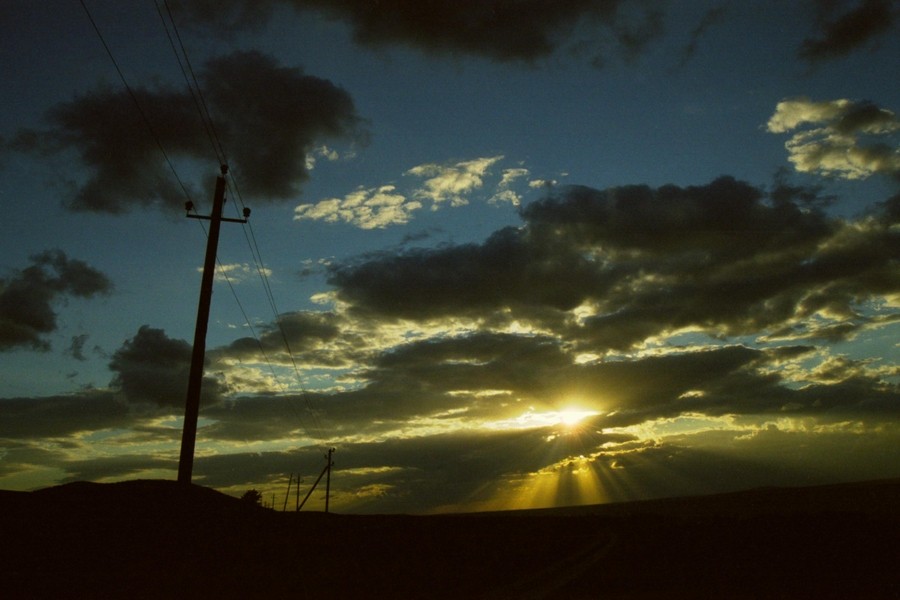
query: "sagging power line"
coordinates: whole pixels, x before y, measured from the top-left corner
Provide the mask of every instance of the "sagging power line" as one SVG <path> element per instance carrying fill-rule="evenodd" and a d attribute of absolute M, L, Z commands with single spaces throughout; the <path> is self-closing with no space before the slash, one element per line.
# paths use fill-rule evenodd
<path fill-rule="evenodd" d="M 228 164 L 226 151 L 214 123 L 211 112 L 203 94 L 202 88 L 194 70 L 170 6 L 167 0 L 163 0 L 165 15 L 158 0 L 153 0 L 175 57 L 211 144 L 220 164 Z M 274 319 L 298 383 L 302 383 L 302 377 L 279 312 L 252 224 L 248 224 L 242 230 Z M 261 342 L 257 336 L 249 320 L 244 312 L 245 321 L 276 381 L 279 380 Z M 230 184 L 242 209 L 246 208 L 237 180 L 233 172 L 229 172 Z M 313 427 L 317 432 L 321 432 L 321 423 L 309 404 L 308 399 L 304 397 L 306 412 L 313 420 Z M 301 414 L 294 413 L 300 419 L 303 429 L 309 433 L 309 428 Z M 235 291 L 229 282 L 232 293 L 240 307 L 240 302 Z"/>

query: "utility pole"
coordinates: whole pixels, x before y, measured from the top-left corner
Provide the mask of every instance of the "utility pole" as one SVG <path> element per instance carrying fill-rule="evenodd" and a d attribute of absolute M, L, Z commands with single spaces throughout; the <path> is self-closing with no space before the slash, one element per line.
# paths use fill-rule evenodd
<path fill-rule="evenodd" d="M 303 507 L 323 477 L 327 472 L 326 486 L 325 511 L 327 514 L 329 506 L 330 480 L 331 469 L 333 465 L 331 458 L 336 449 L 332 447 L 328 449 L 326 456 L 326 464 L 322 471 L 303 500 L 297 507 L 297 511 L 303 508 Z M 298 476 L 298 499 L 299 497 L 299 474 Z"/>
<path fill-rule="evenodd" d="M 285 512 L 290 493 L 292 488 L 293 480 L 293 473 L 291 473 L 289 478 L 289 482 L 287 492 L 285 498 L 283 507 L 282 512 Z"/>
<path fill-rule="evenodd" d="M 229 222 L 246 223 L 250 213 L 249 207 L 243 209 L 244 219 L 222 218 L 225 195 L 227 165 L 221 165 L 221 173 L 217 178 L 211 216 L 204 216 L 190 213 L 193 208 L 193 203 L 189 201 L 185 204 L 188 218 L 204 219 L 210 222 L 199 300 L 186 402 L 178 475 L 178 482 L 187 486 L 191 483 L 193 460 L 195 446 L 201 387 L 204 368 L 206 338 L 216 261 L 216 257 L 221 221 Z"/>
<path fill-rule="evenodd" d="M 327 468 L 326 485 L 325 508 L 325 513 L 329 512 L 330 481 L 331 475 L 331 470 L 333 465 L 332 458 L 335 448 L 329 448 L 326 458 L 327 462 L 326 470 Z"/>

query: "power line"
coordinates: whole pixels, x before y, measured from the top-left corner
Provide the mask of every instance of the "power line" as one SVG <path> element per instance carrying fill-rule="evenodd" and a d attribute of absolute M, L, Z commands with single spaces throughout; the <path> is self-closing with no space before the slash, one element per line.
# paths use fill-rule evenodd
<path fill-rule="evenodd" d="M 257 345 L 264 360 L 273 376 L 275 383 L 280 387 L 282 392 L 286 392 L 286 388 L 280 382 L 273 366 L 258 335 L 237 294 L 230 277 L 228 276 L 227 271 L 219 258 L 217 258 L 217 269 L 220 276 L 224 279 L 232 293 L 240 311 L 246 323 L 251 334 Z M 202 221 L 197 221 L 204 233 L 208 238 L 208 233 Z"/>
<path fill-rule="evenodd" d="M 138 110 L 148 130 L 162 154 L 173 175 L 178 182 L 188 200 L 192 199 L 191 198 L 187 188 L 178 175 L 177 171 L 174 166 L 153 127 L 149 118 L 143 109 L 136 95 L 127 81 L 111 49 L 104 38 L 98 26 L 84 0 L 79 0 L 93 28 L 111 61 L 117 73 L 125 88 Z"/>
<path fill-rule="evenodd" d="M 276 305 L 274 295 L 272 292 L 268 277 L 265 272 L 265 268 L 259 268 L 258 264 L 258 271 L 264 282 L 264 286 L 267 292 L 270 302 L 281 337 L 291 361 L 298 383 L 302 383 L 302 380 L 297 362 L 289 342 L 288 338 L 281 321 L 281 317 Z M 315 412 L 310 405 L 308 398 L 304 394 L 304 402 L 307 410 L 313 419 L 316 430 L 320 432 L 322 428 L 318 418 Z M 252 225 L 247 224 L 253 238 L 253 242 L 259 252 L 255 237 L 253 234 Z M 260 255 L 260 265 L 262 260 Z"/>
<path fill-rule="evenodd" d="M 167 0 L 163 0 L 168 18 L 168 22 L 159 4 L 158 0 L 154 0 L 155 7 L 162 23 L 174 55 L 184 78 L 200 117 L 208 138 L 213 146 L 213 150 L 220 164 L 228 164 L 227 157 L 221 141 L 218 136 L 200 85 L 192 66 L 186 49 L 179 32 Z M 179 53 L 169 29 L 169 23 L 171 23 L 172 29 L 178 42 L 181 52 Z"/>
<path fill-rule="evenodd" d="M 174 20 L 167 0 L 163 0 L 169 20 L 181 51 L 180 55 L 158 2 L 153 0 L 172 48 L 217 159 L 221 165 L 227 165 L 227 156 L 220 138 L 217 133 L 201 88 Z M 135 105 L 169 168 L 188 200 L 191 200 L 191 196 L 164 147 L 149 118 L 124 74 L 85 1 L 79 0 L 95 32 L 104 48 L 127 92 Z M 267 277 L 255 235 L 251 226 L 249 237 L 245 228 L 244 233 L 267 298 L 298 381 L 302 383 L 299 368 L 280 319 L 271 286 Z M 219 271 L 224 277 L 255 340 L 278 385 L 284 390 L 266 353 L 238 297 L 235 289 L 218 259 Z M 315 421 L 315 429 L 322 431 L 318 418 L 309 405 L 308 399 L 304 397 L 308 411 Z M 233 174 L 232 180 L 240 205 L 245 206 Z M 204 226 L 204 234 L 208 236 Z M 309 429 L 303 424 L 304 429 Z"/>
<path fill-rule="evenodd" d="M 248 226 L 254 243 L 250 247 L 257 273 L 263 281 L 263 286 L 272 309 L 275 315 L 275 322 L 292 364 L 298 383 L 302 383 L 302 378 L 295 358 L 278 314 L 274 298 L 261 255 L 254 254 L 253 247 L 259 252 L 255 236 L 252 236 L 252 226 L 248 221 L 243 228 L 245 238 L 250 245 L 251 243 L 247 233 Z M 220 260 L 217 257 L 218 271 L 225 280 L 260 351 L 264 361 L 272 374 L 275 382 L 284 394 L 288 392 L 281 382 L 269 357 L 249 318 L 225 269 Z M 308 413 L 313 419 L 313 429 L 321 434 L 322 429 L 319 419 L 309 404 L 308 400 L 304 395 L 304 402 Z M 293 403 L 289 403 L 294 416 L 299 419 L 304 430 L 310 433 L 310 428 L 303 417 L 294 407 Z M 200 223 L 205 235 L 208 235 L 202 221 Z"/>
<path fill-rule="evenodd" d="M 245 237 L 249 246 L 260 278 L 277 326 L 288 355 L 291 361 L 297 381 L 302 384 L 302 379 L 298 365 L 282 323 L 281 318 L 264 264 L 258 242 L 253 229 L 252 223 L 248 222 L 243 228 Z M 308 412 L 313 418 L 315 429 L 321 433 L 322 427 L 317 415 L 310 405 L 308 398 L 304 395 L 304 403 Z M 232 174 L 232 182 L 240 204 L 244 207 L 243 200 L 236 180 Z"/>

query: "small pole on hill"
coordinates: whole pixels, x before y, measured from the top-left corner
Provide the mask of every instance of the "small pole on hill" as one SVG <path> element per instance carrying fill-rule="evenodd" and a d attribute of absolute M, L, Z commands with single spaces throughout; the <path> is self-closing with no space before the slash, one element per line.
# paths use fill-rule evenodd
<path fill-rule="evenodd" d="M 321 480 L 323 476 L 328 475 L 325 501 L 326 499 L 325 510 L 327 514 L 328 509 L 330 486 L 330 476 L 331 468 L 333 465 L 331 458 L 336 448 L 330 448 L 325 457 L 327 462 L 320 474 L 304 498 L 302 502 L 300 502 L 297 508 L 297 512 L 303 507 Z M 299 477 L 298 479 L 298 499 L 299 497 Z"/>
<path fill-rule="evenodd" d="M 285 498 L 283 507 L 282 512 L 285 512 L 287 504 L 291 490 L 293 481 L 293 473 L 291 473 L 289 479 L 289 483 L 287 488 L 287 492 Z"/>
<path fill-rule="evenodd" d="M 329 512 L 330 483 L 332 466 L 333 466 L 332 456 L 336 448 L 330 447 L 328 451 L 326 458 L 327 462 L 326 469 L 327 469 L 326 484 L 325 509 L 325 513 Z"/>
<path fill-rule="evenodd" d="M 221 165 L 221 173 L 217 179 L 211 216 L 203 216 L 189 213 L 193 208 L 193 203 L 189 201 L 185 204 L 188 218 L 204 219 L 210 221 L 198 308 L 186 402 L 178 475 L 178 482 L 187 485 L 191 483 L 192 471 L 205 353 L 205 348 L 220 227 L 221 222 L 231 222 L 246 223 L 250 213 L 249 208 L 243 208 L 244 219 L 223 218 L 222 213 L 225 196 L 227 165 Z"/>

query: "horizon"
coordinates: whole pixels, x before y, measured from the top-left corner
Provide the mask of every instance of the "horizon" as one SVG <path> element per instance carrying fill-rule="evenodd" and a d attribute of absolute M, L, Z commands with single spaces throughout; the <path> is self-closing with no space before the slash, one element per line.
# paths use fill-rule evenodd
<path fill-rule="evenodd" d="M 543 507 L 517 508 L 467 512 L 417 512 L 413 510 L 401 513 L 344 513 L 324 510 L 324 496 L 317 502 L 309 502 L 310 508 L 294 508 L 294 496 L 274 493 L 267 498 L 252 487 L 240 495 L 235 495 L 212 488 L 192 483 L 184 487 L 211 491 L 233 500 L 243 502 L 246 492 L 258 492 L 259 502 L 253 505 L 275 512 L 298 513 L 343 514 L 350 516 L 448 516 L 520 514 L 542 514 L 566 516 L 590 515 L 594 514 L 612 516 L 617 514 L 615 509 L 625 507 L 636 509 L 643 507 L 652 512 L 663 508 L 668 505 L 675 510 L 685 510 L 685 502 L 727 501 L 742 498 L 759 498 L 761 494 L 770 496 L 770 503 L 776 498 L 773 494 L 778 494 L 779 502 L 784 500 L 782 493 L 805 494 L 839 490 L 852 494 L 862 488 L 869 489 L 900 485 L 900 477 L 846 481 L 806 485 L 763 486 L 702 494 L 679 495 L 589 504 L 560 505 Z M 835 506 L 840 506 L 847 510 L 879 513 L 884 509 L 857 504 L 858 499 L 830 495 L 818 497 L 819 504 L 804 504 L 800 507 L 779 504 L 760 504 L 755 500 L 753 506 L 731 505 L 721 505 L 720 509 L 728 509 L 744 518 L 757 511 L 791 513 L 798 511 L 812 513 L 833 511 Z M 100 488 L 122 484 L 126 487 L 133 485 L 163 484 L 173 488 L 184 485 L 174 479 L 123 479 L 109 482 L 100 482 L 80 480 L 32 490 L 0 490 L 12 494 L 51 493 L 73 488 L 87 486 Z"/>
<path fill-rule="evenodd" d="M 226 218 L 252 208 L 248 224 L 223 223 L 219 244 L 192 482 L 236 497 L 250 488 L 281 498 L 295 475 L 307 490 L 323 467 L 326 448 L 335 447 L 331 510 L 348 513 L 471 512 L 584 505 L 900 477 L 900 87 L 900 9 L 887 0 L 715 2 L 649 5 L 635 0 L 587 0 L 574 6 L 539 0 L 435 3 L 425 12 L 412 0 L 372 9 L 365 1 L 230 0 L 212 9 L 205 0 L 155 0 L 140 6 L 104 0 L 34 3 L 12 0 L 0 10 L 0 54 L 8 69 L 0 128 L 0 200 L 4 209 L 0 286 L 0 489 L 32 490 L 76 481 L 175 480 L 207 229 L 184 215 L 187 200 L 207 215 L 220 164 L 227 165 Z"/>

